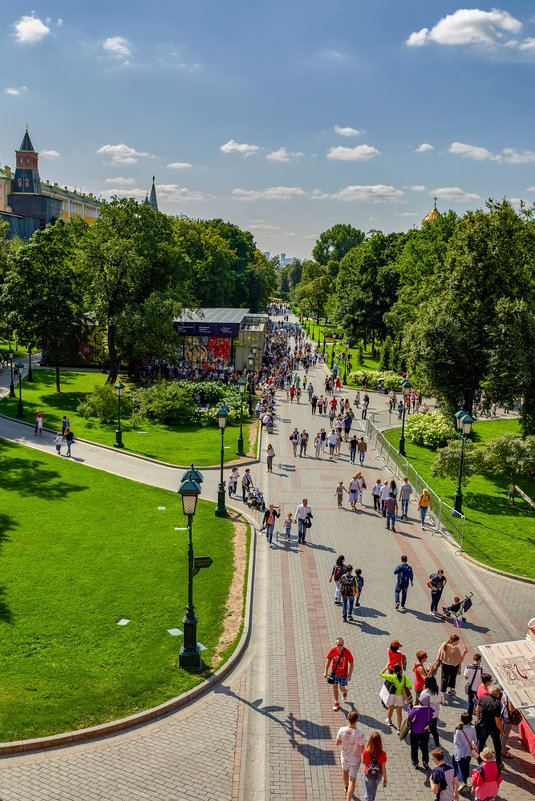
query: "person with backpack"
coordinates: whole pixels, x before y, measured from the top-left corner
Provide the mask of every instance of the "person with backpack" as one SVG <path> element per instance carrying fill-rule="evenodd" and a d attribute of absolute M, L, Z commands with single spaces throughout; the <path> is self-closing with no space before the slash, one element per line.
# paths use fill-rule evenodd
<path fill-rule="evenodd" d="M 472 787 L 474 791 L 474 798 L 478 801 L 495 801 L 502 779 L 501 769 L 496 760 L 495 755 L 491 748 L 485 747 L 480 754 L 480 758 L 482 762 L 479 767 L 472 770 Z"/>
<path fill-rule="evenodd" d="M 465 686 L 465 690 L 468 699 L 467 708 L 467 713 L 473 715 L 477 690 L 481 684 L 482 678 L 481 654 L 477 653 L 473 656 L 472 664 L 466 666 L 464 672 L 464 677 L 467 682 Z"/>
<path fill-rule="evenodd" d="M 346 801 L 351 801 L 354 795 L 356 779 L 362 759 L 362 751 L 364 747 L 364 732 L 356 727 L 358 719 L 358 712 L 353 709 L 348 714 L 347 721 L 349 725 L 339 728 L 336 739 L 336 745 L 341 745 L 342 748 L 340 756 L 344 786 L 347 794 Z"/>
<path fill-rule="evenodd" d="M 329 583 L 334 580 L 336 588 L 334 601 L 335 605 L 342 605 L 340 581 L 346 570 L 344 563 L 345 559 L 344 555 L 340 555 L 337 559 L 335 565 L 334 565 L 329 579 Z"/>
<path fill-rule="evenodd" d="M 395 588 L 395 608 L 399 610 L 401 600 L 401 609 L 405 609 L 406 598 L 409 585 L 413 586 L 413 582 L 414 576 L 412 568 L 408 563 L 408 559 L 406 555 L 401 555 L 401 562 L 395 569 L 393 574 L 397 576 L 397 580 Z"/>
<path fill-rule="evenodd" d="M 445 763 L 445 755 L 442 748 L 435 748 L 431 753 L 435 766 L 430 779 L 430 786 L 432 791 L 435 795 L 435 801 L 458 801 L 458 780 L 453 767 Z"/>
<path fill-rule="evenodd" d="M 386 766 L 387 756 L 383 749 L 380 732 L 376 731 L 371 734 L 366 747 L 362 751 L 362 761 L 364 765 L 364 775 L 365 801 L 375 801 L 377 790 L 382 778 L 383 782 L 383 787 L 387 787 L 387 775 Z"/>
<path fill-rule="evenodd" d="M 356 597 L 355 606 L 356 607 L 360 606 L 360 599 L 362 592 L 364 584 L 364 578 L 362 575 L 362 570 L 358 568 L 355 572 L 355 575 L 357 583 L 357 593 Z"/>
<path fill-rule="evenodd" d="M 352 565 L 347 564 L 346 571 L 340 578 L 340 587 L 343 609 L 342 608 L 343 620 L 344 622 L 353 621 L 353 616 L 352 616 L 355 599 L 358 591 L 356 577 L 352 573 Z"/>
<path fill-rule="evenodd" d="M 387 714 L 386 723 L 394 728 L 399 732 L 402 720 L 402 712 L 405 702 L 410 694 L 411 684 L 405 674 L 404 676 L 402 665 L 397 662 L 390 671 L 384 671 L 379 674 L 384 682 L 383 686 L 380 691 L 379 696 L 387 709 Z M 397 722 L 397 726 L 393 723 L 392 719 L 394 708 L 396 708 Z"/>
<path fill-rule="evenodd" d="M 438 615 L 438 606 L 445 586 L 447 582 L 443 569 L 438 569 L 436 573 L 430 575 L 427 585 L 431 590 L 431 606 L 430 608 L 431 614 Z"/>

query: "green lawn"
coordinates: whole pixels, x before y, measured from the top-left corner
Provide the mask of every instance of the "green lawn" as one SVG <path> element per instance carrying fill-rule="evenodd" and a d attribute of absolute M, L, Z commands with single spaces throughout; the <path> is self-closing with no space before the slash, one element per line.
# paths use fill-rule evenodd
<path fill-rule="evenodd" d="M 0 353 L 6 358 L 10 347 L 12 347 L 14 351 L 14 355 L 13 360 L 14 362 L 23 356 L 27 355 L 28 351 L 26 346 L 13 339 L 11 340 L 4 339 L 0 337 Z"/>
<path fill-rule="evenodd" d="M 178 494 L 146 486 L 51 455 L 45 454 L 0 439 L 0 456 L 3 466 L 0 493 L 0 664 L 2 679 L 0 691 L 0 741 L 30 738 L 93 725 L 143 710 L 177 695 L 200 682 L 204 676 L 192 675 L 176 666 L 183 636 L 170 636 L 167 629 L 181 628 L 187 600 L 187 532 L 174 530 L 185 525 Z M 195 576 L 194 600 L 199 618 L 198 640 L 208 647 L 202 656 L 208 666 L 220 636 L 233 569 L 232 552 L 233 524 L 214 515 L 214 504 L 199 501 L 193 527 L 195 555 L 210 555 L 214 565 Z M 125 627 L 116 625 L 121 618 L 131 619 Z"/>
<path fill-rule="evenodd" d="M 507 502 L 507 486 L 510 480 L 486 474 L 472 477 L 463 489 L 463 512 L 466 517 L 465 532 L 463 547 L 466 552 L 483 563 L 510 572 L 535 578 L 535 511 L 517 495 L 514 507 Z M 431 468 L 436 452 L 424 447 L 416 446 L 406 439 L 405 447 L 407 459 L 443 501 L 452 505 L 456 484 L 454 480 L 431 477 Z M 520 434 L 520 428 L 517 420 L 503 420 L 477 421 L 473 427 L 474 441 L 482 446 L 500 434 L 511 433 Z M 535 480 L 521 479 L 518 485 L 535 501 Z M 386 439 L 398 449 L 400 428 L 385 432 Z"/>
<path fill-rule="evenodd" d="M 115 441 L 115 424 L 102 424 L 97 418 L 86 419 L 77 414 L 77 406 L 87 393 L 92 392 L 95 385 L 104 383 L 107 377 L 99 372 L 61 371 L 61 393 L 57 393 L 55 387 L 55 370 L 33 370 L 33 384 L 23 380 L 22 391 L 26 421 L 33 421 L 37 408 L 44 414 L 44 427 L 54 429 L 61 428 L 61 419 L 64 414 L 68 415 L 75 436 L 111 446 Z M 216 426 L 201 427 L 195 424 L 163 425 L 146 419 L 138 429 L 133 429 L 127 417 L 121 421 L 123 430 L 123 442 L 126 450 L 173 464 L 187 465 L 193 461 L 200 466 L 214 465 L 220 462 L 221 446 L 221 434 Z M 237 441 L 240 427 L 229 425 L 225 432 L 225 461 L 236 459 Z M 6 397 L 0 403 L 0 413 L 16 418 L 18 401 L 18 385 L 15 399 Z M 249 426 L 244 422 L 244 451 L 249 452 Z M 244 417 L 247 410 L 244 403 Z"/>
<path fill-rule="evenodd" d="M 358 347 L 354 348 L 349 348 L 349 353 L 351 354 L 352 372 L 358 372 L 368 370 L 379 370 L 379 359 L 372 357 L 371 352 L 371 343 L 367 343 L 367 348 L 363 353 L 363 365 L 358 365 Z M 316 345 L 319 334 L 321 338 L 321 345 L 323 345 L 323 335 L 324 329 L 323 325 L 318 326 L 315 322 L 308 321 L 309 335 Z M 344 341 L 345 336 L 341 330 L 335 325 L 331 324 L 327 326 L 327 334 L 329 337 L 333 330 L 337 331 L 337 342 Z M 326 339 L 326 354 L 327 364 L 330 365 L 332 349 L 331 339 Z M 349 375 L 347 385 L 354 387 L 360 386 L 349 379 Z"/>

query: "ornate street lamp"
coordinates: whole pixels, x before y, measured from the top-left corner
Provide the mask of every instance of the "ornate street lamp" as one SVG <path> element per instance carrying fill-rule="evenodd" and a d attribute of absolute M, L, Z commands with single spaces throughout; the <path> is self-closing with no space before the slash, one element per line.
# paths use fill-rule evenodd
<path fill-rule="evenodd" d="M 14 353 L 11 348 L 8 352 L 8 358 L 10 362 L 10 384 L 9 397 L 15 397 L 14 383 L 13 370 L 13 361 Z"/>
<path fill-rule="evenodd" d="M 24 413 L 22 399 L 22 373 L 24 366 L 20 360 L 15 366 L 18 374 L 19 384 L 19 397 L 17 413 L 17 418 L 24 418 Z"/>
<path fill-rule="evenodd" d="M 247 384 L 247 379 L 243 376 L 237 381 L 240 395 L 240 432 L 238 440 L 238 449 L 236 455 L 242 457 L 246 455 L 243 446 L 244 442 L 243 433 L 243 399 Z"/>
<path fill-rule="evenodd" d="M 402 392 L 403 396 L 403 407 L 402 426 L 402 430 L 401 435 L 399 441 L 399 447 L 398 451 L 401 456 L 405 457 L 405 446 L 404 427 L 405 423 L 406 403 L 406 399 L 411 394 L 412 386 L 408 379 L 404 379 L 401 383 Z"/>
<path fill-rule="evenodd" d="M 331 332 L 332 342 L 331 363 L 331 372 L 332 372 L 334 365 L 334 361 L 335 343 L 336 333 L 337 332 L 333 331 Z"/>
<path fill-rule="evenodd" d="M 324 318 L 323 340 L 323 349 L 324 357 L 325 359 L 326 351 L 326 330 L 327 318 Z"/>
<path fill-rule="evenodd" d="M 318 331 L 317 344 L 317 348 L 320 349 L 321 345 L 321 318 L 318 317 Z"/>
<path fill-rule="evenodd" d="M 29 383 L 33 382 L 32 361 L 31 363 L 32 348 L 32 344 L 30 341 L 28 344 L 28 350 L 29 364 L 28 369 L 27 382 Z"/>
<path fill-rule="evenodd" d="M 113 447 L 119 448 L 123 448 L 122 434 L 120 412 L 121 402 L 121 398 L 124 392 L 125 387 L 119 380 L 114 386 L 114 390 L 117 397 L 118 405 L 118 419 L 116 431 L 116 440 Z"/>
<path fill-rule="evenodd" d="M 474 419 L 466 412 L 462 410 L 455 413 L 456 425 L 461 441 L 461 450 L 457 488 L 454 494 L 454 513 L 459 517 L 462 513 L 462 494 L 461 485 L 464 457 L 464 446 L 470 435 Z"/>
<path fill-rule="evenodd" d="M 179 667 L 189 669 L 200 670 L 203 664 L 197 639 L 197 625 L 198 619 L 195 614 L 193 598 L 194 556 L 192 538 L 192 521 L 196 510 L 197 500 L 201 490 L 200 484 L 192 476 L 193 474 L 202 475 L 192 466 L 191 470 L 187 470 L 177 491 L 182 497 L 183 512 L 187 517 L 187 528 L 189 537 L 188 550 L 188 600 L 186 614 L 183 619 L 184 631 L 184 642 L 180 650 L 179 661 Z"/>
<path fill-rule="evenodd" d="M 253 385 L 254 377 L 254 368 L 256 359 L 254 353 L 250 353 L 248 357 L 249 373 L 249 396 L 248 400 L 249 406 L 249 415 L 253 414 L 252 413 L 252 393 L 254 390 L 254 383 Z"/>
<path fill-rule="evenodd" d="M 347 367 L 348 355 L 348 351 L 350 344 L 349 338 L 344 341 L 345 348 L 345 352 L 344 373 L 344 384 L 348 383 L 347 382 Z"/>
<path fill-rule="evenodd" d="M 228 407 L 224 403 L 216 413 L 221 434 L 221 446 L 220 469 L 220 481 L 218 487 L 218 504 L 214 514 L 217 516 L 227 516 L 227 510 L 225 504 L 225 489 L 223 477 L 224 444 L 224 433 L 227 422 L 229 411 Z"/>

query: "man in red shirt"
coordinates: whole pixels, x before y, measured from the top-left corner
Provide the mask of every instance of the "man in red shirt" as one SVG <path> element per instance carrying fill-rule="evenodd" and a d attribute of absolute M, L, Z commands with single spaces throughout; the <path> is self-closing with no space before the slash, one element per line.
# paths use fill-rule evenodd
<path fill-rule="evenodd" d="M 324 677 L 327 678 L 329 674 L 329 669 L 332 662 L 332 670 L 329 676 L 334 679 L 333 688 L 334 700 L 333 711 L 337 711 L 340 707 L 338 686 L 342 687 L 342 699 L 345 701 L 347 697 L 347 686 L 348 682 L 351 678 L 354 666 L 354 660 L 350 651 L 345 647 L 343 638 L 339 637 L 336 641 L 336 646 L 330 650 L 327 656 L 324 673 Z"/>

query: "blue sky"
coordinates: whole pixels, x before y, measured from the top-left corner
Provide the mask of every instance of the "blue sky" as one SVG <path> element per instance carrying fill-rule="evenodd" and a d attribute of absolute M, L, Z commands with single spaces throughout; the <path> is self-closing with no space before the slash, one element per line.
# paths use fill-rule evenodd
<path fill-rule="evenodd" d="M 362 229 L 405 230 L 420 223 L 437 194 L 439 211 L 450 207 L 459 212 L 481 206 L 487 197 L 535 201 L 535 163 L 533 83 L 535 63 L 535 20 L 533 4 L 524 2 L 466 8 L 441 2 L 377 0 L 374 4 L 353 0 L 277 0 L 224 4 L 210 0 L 154 0 L 149 4 L 133 0 L 96 1 L 89 5 L 38 0 L 31 6 L 5 4 L 2 12 L 0 161 L 11 166 L 27 122 L 40 159 L 41 177 L 103 195 L 130 194 L 142 199 L 155 173 L 161 210 L 196 217 L 224 217 L 252 231 L 261 249 L 307 257 L 319 233 L 337 222 L 349 222 Z"/>

